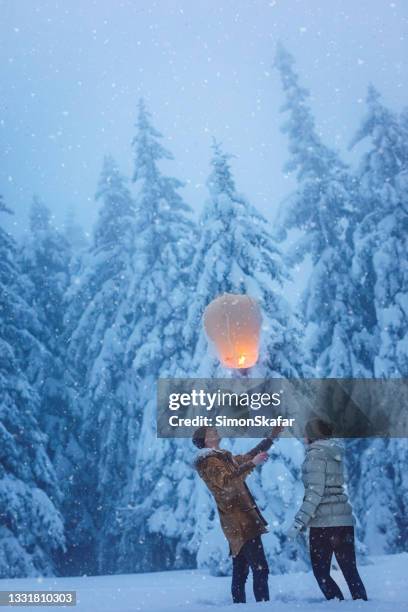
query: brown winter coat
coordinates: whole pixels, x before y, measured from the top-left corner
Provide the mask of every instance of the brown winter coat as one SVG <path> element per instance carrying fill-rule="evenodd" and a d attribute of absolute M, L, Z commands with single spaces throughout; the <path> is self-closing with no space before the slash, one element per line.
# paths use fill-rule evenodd
<path fill-rule="evenodd" d="M 230 546 L 230 554 L 236 556 L 245 542 L 259 535 L 268 532 L 267 523 L 260 511 L 248 487 L 245 482 L 245 478 L 252 472 L 255 467 L 251 460 L 257 453 L 270 447 L 272 441 L 267 438 L 251 451 L 245 454 L 233 456 L 231 452 L 224 450 L 204 449 L 196 460 L 195 465 L 198 472 L 214 496 L 219 514 L 221 526 Z"/>

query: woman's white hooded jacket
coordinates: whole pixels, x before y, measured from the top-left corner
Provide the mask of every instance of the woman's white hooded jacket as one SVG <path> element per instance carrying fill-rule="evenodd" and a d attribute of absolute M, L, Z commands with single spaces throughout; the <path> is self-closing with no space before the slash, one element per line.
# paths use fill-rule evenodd
<path fill-rule="evenodd" d="M 339 442 L 332 440 L 317 440 L 307 446 L 306 455 L 302 468 L 302 477 L 305 490 L 303 502 L 295 518 L 295 522 L 300 528 L 317 527 L 354 526 L 354 520 L 350 503 L 344 489 L 343 449 Z"/>

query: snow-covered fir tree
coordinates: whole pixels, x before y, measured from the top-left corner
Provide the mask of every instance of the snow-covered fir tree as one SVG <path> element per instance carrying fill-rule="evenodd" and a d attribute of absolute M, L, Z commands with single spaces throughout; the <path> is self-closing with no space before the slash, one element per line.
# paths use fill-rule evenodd
<path fill-rule="evenodd" d="M 31 355 L 28 371 L 30 382 L 35 386 L 40 398 L 38 417 L 41 428 L 48 436 L 47 450 L 61 485 L 62 495 L 62 510 L 67 528 L 67 551 L 58 561 L 58 570 L 63 573 L 75 571 L 76 567 L 70 562 L 72 555 L 71 546 L 75 550 L 78 537 L 76 527 L 82 513 L 79 500 L 78 480 L 82 478 L 81 458 L 82 454 L 79 443 L 81 420 L 81 403 L 76 388 L 75 376 L 66 365 L 66 344 L 63 340 L 64 297 L 70 282 L 70 268 L 72 252 L 69 244 L 62 233 L 56 229 L 52 222 L 50 210 L 38 198 L 34 196 L 29 215 L 30 224 L 29 232 L 25 235 L 19 250 L 19 259 L 21 271 L 24 276 L 27 301 L 35 311 L 40 324 L 36 337 L 42 351 L 36 356 Z"/>
<path fill-rule="evenodd" d="M 307 101 L 310 94 L 299 82 L 292 55 L 279 43 L 275 59 L 275 66 L 279 71 L 286 100 L 280 110 L 288 115 L 281 130 L 288 135 L 291 156 L 285 166 L 285 171 L 296 173 L 297 187 L 294 193 L 284 201 L 277 220 L 281 240 L 287 238 L 289 232 L 294 230 L 300 235 L 286 257 L 292 266 L 310 256 L 312 271 L 299 304 L 300 313 L 306 324 L 304 345 L 307 359 L 316 378 L 369 378 L 373 376 L 372 356 L 375 348 L 375 339 L 372 332 L 375 315 L 374 306 L 367 295 L 361 279 L 351 274 L 354 249 L 353 232 L 365 211 L 358 197 L 357 180 L 335 151 L 325 145 L 318 134 L 313 116 Z M 359 510 L 360 480 L 362 456 L 369 446 L 366 440 L 347 441 L 346 463 L 349 475 L 351 497 L 359 518 L 363 518 Z M 360 538 L 365 535 L 359 530 Z"/>
<path fill-rule="evenodd" d="M 19 254 L 20 265 L 29 287 L 26 298 L 35 310 L 42 325 L 41 334 L 38 339 L 43 345 L 49 356 L 50 360 L 37 372 L 33 372 L 33 380 L 44 384 L 45 370 L 52 368 L 53 355 L 60 352 L 60 339 L 63 323 L 63 296 L 69 284 L 69 274 L 70 252 L 69 246 L 62 234 L 52 226 L 50 211 L 38 198 L 34 196 L 30 211 L 30 225 L 28 233 L 23 238 Z M 35 365 L 38 367 L 42 364 L 38 361 Z"/>
<path fill-rule="evenodd" d="M 353 273 L 356 278 L 361 279 L 363 291 L 376 310 L 371 324 L 376 337 L 376 349 L 372 353 L 374 377 L 384 378 L 408 376 L 408 274 L 405 264 L 408 241 L 407 229 L 408 223 L 408 200 L 407 196 L 408 172 L 408 131 L 398 116 L 383 105 L 380 95 L 371 84 L 367 96 L 367 113 L 360 128 L 351 142 L 350 148 L 361 141 L 369 141 L 370 148 L 363 156 L 358 172 L 359 194 L 366 213 L 355 234 L 355 255 L 353 259 Z"/>
<path fill-rule="evenodd" d="M 195 363 L 193 367 L 197 374 L 211 376 L 218 366 L 217 360 L 202 359 L 208 354 L 207 340 L 202 327 L 202 317 L 205 307 L 216 297 L 224 293 L 248 294 L 257 300 L 263 312 L 262 358 L 257 366 L 251 369 L 251 376 L 299 376 L 301 372 L 300 331 L 299 323 L 291 312 L 287 302 L 282 295 L 283 282 L 289 278 L 289 274 L 282 260 L 281 254 L 271 236 L 267 221 L 236 189 L 229 163 L 230 155 L 223 152 L 219 144 L 214 141 L 210 175 L 207 182 L 209 197 L 199 221 L 200 237 L 190 273 L 195 282 L 194 297 L 189 308 L 189 316 L 184 332 L 185 344 L 194 347 Z"/>
<path fill-rule="evenodd" d="M 77 252 L 83 248 L 89 246 L 87 235 L 81 225 L 77 222 L 74 207 L 70 206 L 66 212 L 65 219 L 63 226 L 63 233 L 65 238 L 73 251 Z"/>
<path fill-rule="evenodd" d="M 40 399 L 37 391 L 30 381 L 27 372 L 27 364 L 38 356 L 41 348 L 37 339 L 41 332 L 41 324 L 31 306 L 23 298 L 29 291 L 25 284 L 25 280 L 17 266 L 17 246 L 13 238 L 0 226 L 0 415 L 1 429 L 0 494 L 0 577 L 15 577 L 55 574 L 55 557 L 64 547 L 64 529 L 62 517 L 57 508 L 61 500 L 61 494 L 55 473 L 46 451 L 47 439 L 40 429 L 36 417 L 39 411 Z M 0 198 L 0 215 L 11 213 Z"/>
<path fill-rule="evenodd" d="M 83 251 L 66 297 L 67 309 L 65 320 L 69 365 L 77 373 L 79 390 L 85 404 L 81 441 L 85 453 L 84 474 L 82 483 L 83 493 L 82 541 L 79 548 L 94 564 L 88 571 L 110 573 L 115 571 L 118 554 L 117 547 L 120 536 L 116 515 L 117 506 L 121 506 L 132 472 L 138 428 L 137 405 L 132 373 L 127 372 L 123 360 L 126 336 L 130 334 L 131 316 L 127 309 L 127 297 L 134 277 L 135 209 L 133 200 L 125 179 L 111 156 L 106 156 L 95 197 L 101 203 L 90 249 Z"/>
<path fill-rule="evenodd" d="M 191 565 L 192 559 L 186 548 L 188 507 L 191 503 L 192 467 L 186 461 L 186 441 L 162 440 L 156 439 L 156 378 L 180 376 L 183 372 L 182 366 L 188 361 L 189 347 L 183 343 L 182 334 L 187 314 L 187 304 L 194 298 L 188 268 L 191 262 L 196 236 L 196 229 L 191 217 L 191 210 L 178 191 L 184 186 L 181 181 L 163 174 L 160 167 L 161 160 L 172 160 L 173 156 L 161 143 L 162 135 L 153 127 L 150 115 L 142 99 L 138 106 L 137 129 L 133 144 L 135 158 L 133 178 L 137 208 L 137 237 L 133 256 L 134 272 L 127 302 L 127 311 L 131 333 L 127 339 L 125 365 L 138 379 L 137 390 L 133 397 L 137 413 L 143 415 L 129 505 L 119 516 L 123 531 L 119 571 L 131 571 Z"/>
<path fill-rule="evenodd" d="M 313 265 L 312 273 L 300 303 L 300 310 L 306 324 L 306 345 L 307 355 L 316 377 L 364 377 L 372 375 L 371 358 L 373 343 L 366 324 L 374 315 L 372 305 L 366 301 L 358 281 L 353 281 L 350 274 L 353 251 L 352 234 L 353 228 L 361 213 L 356 204 L 356 182 L 338 154 L 323 144 L 317 132 L 312 114 L 307 102 L 309 92 L 299 84 L 299 79 L 294 69 L 294 58 L 280 43 L 275 58 L 275 66 L 279 70 L 286 100 L 280 110 L 289 116 L 281 129 L 289 138 L 291 157 L 284 167 L 287 172 L 295 172 L 298 185 L 291 197 L 286 199 L 280 210 L 277 222 L 279 226 L 281 239 L 286 238 L 288 231 L 295 229 L 302 233 L 289 254 L 289 261 L 293 264 L 300 262 L 309 254 Z"/>
<path fill-rule="evenodd" d="M 350 143 L 350 148 L 361 142 L 368 142 L 368 149 L 363 155 L 357 173 L 360 200 L 365 214 L 354 234 L 355 249 L 352 272 L 355 279 L 361 283 L 366 302 L 372 304 L 374 309 L 369 331 L 375 342 L 371 355 L 373 375 L 377 378 L 406 378 L 408 371 L 408 274 L 405 263 L 408 246 L 408 190 L 408 127 L 405 113 L 400 116 L 385 107 L 378 91 L 370 84 L 367 95 L 367 110 L 360 127 Z M 352 479 L 357 497 L 356 508 L 360 521 L 360 531 L 368 547 L 369 553 L 398 552 L 406 549 L 408 526 L 406 510 L 408 503 L 408 489 L 406 475 L 406 465 L 408 457 L 408 445 L 406 439 L 392 439 L 360 444 L 361 462 L 360 478 Z M 369 492 L 363 482 L 370 482 Z"/>
<path fill-rule="evenodd" d="M 263 339 L 259 363 L 250 370 L 250 377 L 303 377 L 300 341 L 300 325 L 282 294 L 283 280 L 289 277 L 280 252 L 272 239 L 267 221 L 236 189 L 229 162 L 230 156 L 222 151 L 221 146 L 214 142 L 211 170 L 207 183 L 209 195 L 199 222 L 200 236 L 190 274 L 194 281 L 194 298 L 191 302 L 183 335 L 185 345 L 193 348 L 192 364 L 185 369 L 190 377 L 229 378 L 232 373 L 220 365 L 207 341 L 203 328 L 202 315 L 207 304 L 223 293 L 248 294 L 259 302 L 263 315 L 262 334 Z M 286 439 L 276 442 L 271 452 L 271 460 L 250 477 L 250 485 L 271 527 L 270 532 L 265 538 L 266 549 L 272 571 L 276 572 L 293 567 L 302 567 L 304 557 L 296 554 L 293 547 L 287 544 L 283 534 L 290 520 L 290 512 L 301 499 L 301 488 L 298 481 L 303 452 L 301 444 L 297 440 Z M 219 526 L 218 518 L 214 512 L 214 503 L 204 484 L 195 476 L 196 509 L 190 518 L 193 535 L 189 547 L 197 552 L 197 561 L 200 567 L 208 567 L 212 571 L 229 571 L 228 547 Z M 236 452 L 242 452 L 256 444 L 256 440 L 246 439 L 232 442 L 229 447 Z"/>

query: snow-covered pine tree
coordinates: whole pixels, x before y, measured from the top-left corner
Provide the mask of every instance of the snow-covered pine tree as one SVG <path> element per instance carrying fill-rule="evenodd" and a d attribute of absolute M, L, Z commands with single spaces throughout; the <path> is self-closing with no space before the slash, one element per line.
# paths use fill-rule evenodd
<path fill-rule="evenodd" d="M 39 410 L 37 417 L 41 428 L 47 435 L 47 450 L 60 483 L 62 492 L 62 504 L 61 508 L 66 526 L 67 544 L 67 551 L 58 561 L 58 570 L 62 573 L 76 571 L 69 560 L 72 558 L 71 547 L 75 547 L 78 537 L 75 526 L 78 521 L 78 481 L 82 476 L 81 462 L 82 452 L 78 443 L 81 421 L 80 401 L 76 391 L 75 378 L 66 364 L 66 344 L 63 340 L 64 295 L 69 285 L 70 277 L 71 248 L 64 236 L 52 223 L 50 210 L 35 195 L 30 211 L 30 228 L 19 249 L 19 259 L 21 271 L 24 276 L 27 302 L 35 311 L 40 324 L 36 337 L 41 349 L 37 356 L 31 355 L 27 371 L 31 383 L 35 386 L 40 398 Z"/>
<path fill-rule="evenodd" d="M 282 294 L 283 280 L 289 277 L 279 250 L 271 237 L 267 221 L 236 189 L 229 162 L 231 156 L 223 152 L 220 145 L 215 142 L 208 181 L 209 196 L 199 222 L 200 237 L 190 273 L 195 283 L 194 298 L 191 302 L 184 332 L 184 344 L 194 349 L 193 363 L 185 368 L 189 377 L 229 378 L 232 373 L 220 365 L 207 341 L 202 324 L 203 311 L 209 302 L 223 293 L 237 293 L 250 295 L 257 300 L 262 310 L 263 319 L 262 332 L 263 341 L 259 363 L 250 370 L 250 377 L 303 377 L 299 324 Z M 301 487 L 299 483 L 299 470 L 303 455 L 302 445 L 296 440 L 283 439 L 277 442 L 271 452 L 272 460 L 250 477 L 250 485 L 271 527 L 270 532 L 265 538 L 266 549 L 272 571 L 277 572 L 303 566 L 303 561 L 285 541 L 283 534 L 290 521 L 290 513 L 301 499 Z M 195 476 L 196 506 L 190 518 L 193 537 L 189 545 L 191 550 L 196 550 L 198 564 L 215 572 L 228 570 L 228 546 L 220 529 L 213 502 L 204 484 Z M 230 446 L 235 452 L 243 452 L 258 441 L 247 439 L 234 441 Z"/>
<path fill-rule="evenodd" d="M 375 308 L 375 315 L 372 322 L 376 336 L 378 350 L 373 352 L 373 367 L 375 378 L 405 377 L 408 372 L 408 275 L 405 264 L 408 241 L 407 230 L 408 220 L 407 178 L 408 172 L 408 130 L 398 116 L 383 105 L 379 92 L 370 84 L 367 96 L 367 113 L 360 128 L 350 144 L 350 148 L 362 141 L 369 140 L 370 148 L 363 156 L 357 175 L 359 186 L 359 194 L 366 213 L 355 234 L 355 255 L 353 261 L 354 276 L 363 280 L 363 289 Z"/>
<path fill-rule="evenodd" d="M 44 340 L 44 344 L 49 345 L 53 351 L 58 344 L 58 338 L 61 333 L 63 316 L 62 306 L 63 296 L 69 283 L 69 267 L 70 253 L 69 246 L 63 235 L 52 225 L 50 210 L 40 201 L 38 197 L 34 196 L 30 211 L 30 229 L 28 235 L 24 237 L 20 255 L 22 271 L 27 275 L 33 286 L 30 298 L 37 311 L 39 317 L 44 325 L 44 334 L 48 335 Z"/>
<path fill-rule="evenodd" d="M 81 225 L 77 222 L 75 214 L 75 210 L 71 205 L 66 212 L 65 219 L 63 227 L 63 233 L 65 238 L 73 251 L 78 251 L 83 248 L 89 246 L 87 236 L 84 230 Z"/>
<path fill-rule="evenodd" d="M 116 569 L 120 536 L 116 513 L 117 507 L 123 505 L 122 498 L 126 493 L 126 487 L 131 478 L 135 455 L 135 446 L 138 433 L 138 409 L 133 374 L 126 369 L 123 359 L 126 338 L 129 334 L 132 315 L 126 310 L 128 294 L 134 278 L 135 211 L 132 197 L 125 180 L 111 156 L 107 156 L 104 161 L 96 196 L 101 203 L 90 249 L 83 251 L 66 297 L 67 309 L 65 320 L 69 364 L 78 377 L 79 392 L 85 404 L 81 441 L 85 454 L 82 487 L 82 538 L 77 547 L 83 557 L 94 564 L 83 569 L 94 572 L 113 573 Z"/>
<path fill-rule="evenodd" d="M 369 331 L 375 342 L 371 356 L 373 373 L 376 378 L 406 378 L 408 373 L 408 274 L 405 263 L 408 246 L 408 200 L 407 196 L 408 176 L 408 126 L 405 112 L 400 116 L 385 107 L 378 91 L 370 84 L 367 95 L 367 111 L 360 127 L 350 144 L 350 148 L 361 142 L 368 142 L 368 150 L 363 154 L 357 174 L 359 189 L 359 196 L 365 215 L 354 234 L 355 251 L 353 259 L 353 276 L 361 283 L 366 302 L 372 304 L 374 309 Z M 373 442 L 367 445 L 361 455 L 361 470 L 353 482 L 357 498 L 356 507 L 361 524 L 361 531 L 370 553 L 397 552 L 407 549 L 408 524 L 406 510 L 408 503 L 408 490 L 406 474 L 406 465 L 408 457 L 407 439 L 393 439 Z M 364 482 L 370 483 L 368 492 Z"/>
<path fill-rule="evenodd" d="M 406 523 L 406 515 L 402 518 L 400 505 L 401 497 L 397 489 L 398 483 L 397 473 L 400 463 L 396 463 L 396 445 L 402 450 L 402 443 L 405 447 L 404 457 L 398 457 L 399 462 L 403 459 L 404 473 L 407 459 L 407 440 L 393 440 L 378 438 L 373 440 L 360 440 L 353 443 L 352 447 L 354 453 L 359 453 L 359 457 L 355 459 L 356 469 L 350 480 L 349 486 L 353 501 L 353 508 L 358 520 L 357 524 L 359 537 L 364 542 L 367 552 L 374 555 L 398 552 L 406 548 L 406 541 L 401 541 L 401 528 L 400 518 Z M 408 504 L 405 498 L 405 509 Z"/>
<path fill-rule="evenodd" d="M 138 378 L 137 389 L 133 397 L 142 421 L 129 506 L 120 516 L 123 534 L 118 571 L 150 570 L 192 565 L 193 561 L 184 545 L 188 537 L 188 508 L 191 503 L 192 469 L 186 462 L 186 441 L 156 439 L 156 383 L 158 377 L 174 377 L 183 374 L 182 366 L 188 361 L 189 349 L 182 341 L 188 302 L 195 299 L 188 272 L 196 239 L 196 229 L 191 217 L 191 210 L 178 191 L 184 184 L 177 179 L 163 175 L 160 166 L 161 160 L 172 160 L 173 156 L 160 142 L 162 135 L 153 126 L 144 102 L 140 99 L 136 126 L 137 130 L 133 143 L 135 158 L 133 180 L 136 192 L 137 214 L 137 237 L 133 256 L 134 272 L 127 302 L 127 313 L 132 331 L 127 341 L 125 366 Z"/>
<path fill-rule="evenodd" d="M 289 115 L 281 130 L 289 137 L 291 157 L 285 166 L 286 172 L 295 172 L 298 185 L 294 193 L 284 201 L 277 219 L 280 239 L 285 239 L 289 231 L 294 230 L 301 234 L 287 255 L 288 263 L 296 264 L 309 255 L 312 265 L 312 271 L 298 308 L 306 325 L 304 345 L 307 359 L 316 378 L 369 378 L 373 376 L 373 355 L 375 351 L 375 341 L 372 330 L 375 313 L 373 303 L 367 295 L 361 279 L 351 274 L 354 247 L 353 231 L 365 212 L 359 199 L 356 179 L 337 153 L 323 143 L 317 131 L 312 113 L 307 101 L 310 94 L 300 83 L 294 67 L 294 57 L 279 43 L 274 64 L 280 73 L 285 99 L 280 111 Z M 349 474 L 351 498 L 358 508 L 358 482 L 361 468 L 361 457 L 369 445 L 365 439 L 347 442 L 346 462 Z"/>
<path fill-rule="evenodd" d="M 387 478 L 391 480 L 393 487 L 394 497 L 396 501 L 396 508 L 393 514 L 394 518 L 394 522 L 390 524 L 388 530 L 392 536 L 388 538 L 391 544 L 387 549 L 392 552 L 408 551 L 408 476 L 406 468 L 408 461 L 408 441 L 406 437 L 404 438 L 393 438 L 388 441 L 388 446 L 386 452 L 387 461 L 382 464 Z M 367 543 L 371 546 L 372 540 Z"/>
<path fill-rule="evenodd" d="M 64 547 L 64 529 L 62 517 L 57 509 L 61 499 L 58 481 L 46 451 L 46 436 L 41 432 L 36 418 L 40 401 L 37 391 L 30 383 L 25 370 L 30 356 L 38 355 L 39 347 L 35 336 L 40 334 L 41 326 L 33 310 L 23 297 L 27 292 L 27 288 L 16 264 L 17 246 L 13 238 L 0 226 L 0 422 L 1 450 L 0 473 L 0 574 L 1 578 L 46 575 L 53 575 L 55 571 L 55 557 Z M 0 200 L 0 214 L 13 212 Z"/>
<path fill-rule="evenodd" d="M 373 306 L 367 301 L 358 281 L 351 278 L 351 264 L 353 252 L 352 233 L 356 222 L 361 216 L 361 211 L 357 208 L 356 181 L 337 153 L 323 144 L 316 129 L 312 113 L 307 103 L 309 92 L 299 84 L 292 55 L 279 43 L 274 66 L 279 70 L 286 99 L 280 111 L 288 113 L 288 118 L 281 129 L 289 137 L 291 158 L 284 167 L 287 172 L 296 172 L 298 187 L 280 210 L 277 222 L 279 226 L 281 239 L 286 239 L 288 231 L 295 229 L 302 233 L 288 256 L 292 264 L 302 261 L 306 255 L 310 255 L 313 267 L 310 279 L 300 302 L 300 311 L 306 323 L 306 347 L 307 355 L 316 377 L 370 377 L 372 373 L 371 357 L 373 342 L 368 330 L 374 315 Z"/>
<path fill-rule="evenodd" d="M 189 315 L 184 335 L 186 345 L 194 347 L 195 353 L 193 368 L 197 375 L 210 376 L 218 369 L 217 359 L 208 359 L 208 347 L 202 324 L 202 315 L 207 304 L 222 293 L 236 293 L 247 294 L 257 299 L 263 314 L 263 357 L 258 365 L 251 369 L 251 376 L 299 376 L 301 372 L 301 356 L 299 348 L 300 330 L 298 321 L 291 313 L 286 300 L 282 295 L 283 282 L 289 278 L 289 274 L 282 260 L 281 254 L 271 236 L 267 221 L 236 189 L 229 163 L 230 155 L 223 152 L 219 144 L 213 143 L 212 170 L 207 182 L 210 196 L 205 206 L 199 222 L 200 237 L 191 270 L 195 284 L 194 297 L 189 308 Z"/>

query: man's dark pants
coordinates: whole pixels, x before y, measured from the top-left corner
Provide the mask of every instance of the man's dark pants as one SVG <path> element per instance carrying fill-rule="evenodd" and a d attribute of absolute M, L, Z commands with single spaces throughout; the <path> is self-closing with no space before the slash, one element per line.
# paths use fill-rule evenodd
<path fill-rule="evenodd" d="M 233 564 L 232 583 L 231 590 L 234 603 L 246 603 L 245 589 L 245 585 L 249 572 L 250 567 L 253 574 L 253 590 L 256 601 L 269 601 L 269 596 L 268 579 L 269 569 L 260 535 L 254 538 L 245 542 L 237 556 L 233 558 Z"/>
<path fill-rule="evenodd" d="M 337 561 L 346 581 L 353 599 L 360 599 L 367 600 L 367 596 L 365 588 L 357 569 L 356 560 L 354 538 L 354 528 L 351 526 L 314 528 L 310 528 L 309 540 L 312 569 L 320 588 L 327 599 L 332 599 L 336 598 L 340 600 L 344 599 L 342 592 L 336 583 L 330 575 L 331 558 L 334 552 Z"/>

